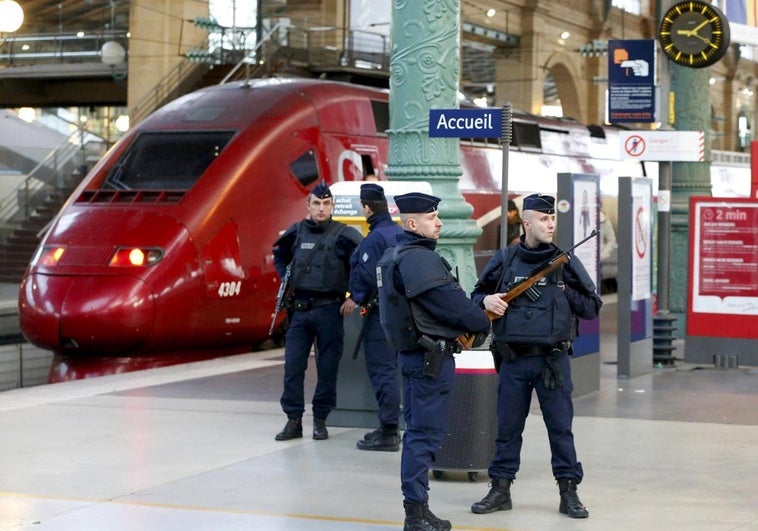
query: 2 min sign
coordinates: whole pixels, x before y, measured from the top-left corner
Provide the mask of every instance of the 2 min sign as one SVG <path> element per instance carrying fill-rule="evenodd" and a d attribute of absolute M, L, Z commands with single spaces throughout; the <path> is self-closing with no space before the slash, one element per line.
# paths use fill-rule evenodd
<path fill-rule="evenodd" d="M 437 137 L 480 138 L 497 138 L 501 136 L 502 128 L 502 109 L 490 108 L 486 109 L 431 109 L 429 116 L 429 137 Z"/>

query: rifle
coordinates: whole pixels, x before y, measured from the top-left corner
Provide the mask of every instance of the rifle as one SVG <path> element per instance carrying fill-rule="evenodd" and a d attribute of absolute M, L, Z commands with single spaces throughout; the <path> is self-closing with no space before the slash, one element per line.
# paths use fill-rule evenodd
<path fill-rule="evenodd" d="M 269 337 L 273 333 L 278 315 L 284 305 L 284 301 L 289 287 L 290 272 L 290 265 L 288 265 L 284 276 L 282 279 L 278 292 L 274 311 L 272 315 L 272 320 L 269 331 Z"/>
<path fill-rule="evenodd" d="M 538 266 L 532 270 L 529 276 L 514 284 L 506 293 L 501 296 L 501 300 L 509 302 L 521 295 L 526 293 L 531 299 L 533 286 L 540 280 L 559 268 L 568 262 L 570 253 L 575 249 L 597 235 L 597 231 L 594 229 L 590 235 L 567 250 L 562 252 L 550 260 Z M 458 339 L 463 348 L 470 348 L 476 338 L 476 334 L 462 334 Z M 485 315 L 492 321 L 502 317 L 485 309 Z"/>
<path fill-rule="evenodd" d="M 374 309 L 376 305 L 376 288 L 375 288 L 369 301 L 363 309 L 362 307 L 360 314 L 363 321 L 352 353 L 352 359 L 356 360 L 365 335 L 368 324 L 368 321 L 371 313 Z"/>

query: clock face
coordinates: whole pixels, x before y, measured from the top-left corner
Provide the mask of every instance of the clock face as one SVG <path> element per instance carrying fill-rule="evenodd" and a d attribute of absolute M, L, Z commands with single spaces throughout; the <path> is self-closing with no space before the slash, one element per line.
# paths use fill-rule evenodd
<path fill-rule="evenodd" d="M 728 20 L 717 8 L 701 1 L 683 1 L 670 8 L 663 17 L 658 33 L 659 40 L 664 53 L 673 61 L 682 65 L 697 68 L 707 67 L 715 63 L 724 56 L 729 46 L 730 36 Z"/>

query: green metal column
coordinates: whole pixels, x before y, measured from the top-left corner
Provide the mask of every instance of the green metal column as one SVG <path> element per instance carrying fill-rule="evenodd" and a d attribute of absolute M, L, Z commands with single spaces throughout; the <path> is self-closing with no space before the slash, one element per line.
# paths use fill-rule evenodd
<path fill-rule="evenodd" d="M 461 284 L 468 293 L 477 281 L 472 245 L 482 232 L 470 218 L 473 209 L 463 198 L 458 189 L 458 182 L 461 176 L 459 139 L 455 138 L 429 138 L 429 109 L 457 109 L 460 61 L 460 5 L 458 0 L 392 0 L 390 79 L 390 117 L 388 166 L 386 174 L 390 180 L 429 181 L 435 194 L 441 198 L 440 213 L 444 224 L 438 250 L 459 272 Z"/>
<path fill-rule="evenodd" d="M 677 337 L 683 337 L 686 331 L 687 290 L 689 247 L 689 197 L 694 196 L 711 196 L 710 163 L 711 156 L 710 137 L 710 111 L 709 84 L 710 70 L 706 68 L 699 69 L 686 67 L 670 63 L 671 92 L 674 96 L 674 126 L 677 131 L 705 131 L 705 162 L 672 162 L 671 222 L 671 267 L 670 290 L 670 309 L 672 316 L 677 318 Z"/>

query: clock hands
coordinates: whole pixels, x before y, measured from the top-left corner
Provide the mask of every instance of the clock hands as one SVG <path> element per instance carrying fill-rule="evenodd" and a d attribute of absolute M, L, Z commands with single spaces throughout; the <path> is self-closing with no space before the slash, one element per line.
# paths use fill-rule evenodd
<path fill-rule="evenodd" d="M 677 34 L 687 36 L 697 37 L 702 40 L 706 40 L 706 42 L 710 42 L 699 35 L 699 31 L 710 21 L 706 19 L 693 29 L 689 30 L 683 29 L 677 30 Z"/>

